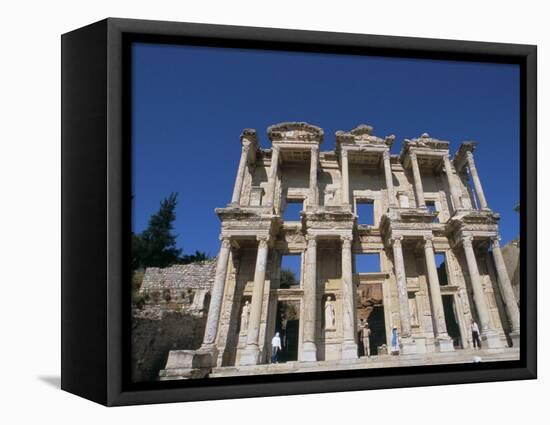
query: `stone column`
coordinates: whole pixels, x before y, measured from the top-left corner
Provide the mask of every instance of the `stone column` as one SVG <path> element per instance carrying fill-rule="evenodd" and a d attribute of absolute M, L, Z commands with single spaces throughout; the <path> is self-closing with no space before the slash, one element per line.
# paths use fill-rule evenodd
<path fill-rule="evenodd" d="M 303 339 L 303 343 L 300 354 L 300 361 L 316 361 L 317 357 L 315 332 L 316 328 L 317 308 L 317 278 L 316 274 L 317 264 L 317 242 L 314 235 L 307 235 L 306 268 L 306 273 L 305 273 L 303 306 L 304 312 Z"/>
<path fill-rule="evenodd" d="M 311 149 L 310 175 L 309 185 L 310 189 L 310 200 L 309 205 L 314 206 L 318 206 L 318 191 L 317 180 L 318 164 L 319 150 L 316 146 Z"/>
<path fill-rule="evenodd" d="M 391 167 L 390 157 L 390 153 L 389 148 L 383 152 L 383 157 L 385 177 L 388 195 L 389 203 L 390 206 L 396 206 L 396 197 L 394 191 L 392 174 Z"/>
<path fill-rule="evenodd" d="M 356 337 L 355 314 L 356 310 L 355 305 L 355 289 L 353 281 L 352 250 L 351 252 L 352 242 L 352 236 L 342 236 L 342 278 L 341 282 L 342 312 L 343 339 L 342 346 L 342 359 L 354 359 L 358 358 L 358 349 L 356 341 Z"/>
<path fill-rule="evenodd" d="M 235 182 L 234 189 L 231 201 L 231 204 L 236 206 L 240 204 L 240 199 L 244 178 L 244 174 L 247 163 L 247 159 L 249 154 L 250 146 L 251 143 L 247 141 L 243 141 L 242 150 L 238 170 Z"/>
<path fill-rule="evenodd" d="M 482 339 L 486 341 L 489 348 L 496 348 L 501 346 L 498 335 L 491 327 L 488 305 L 485 297 L 484 290 L 479 273 L 476 257 L 472 246 L 473 236 L 463 236 L 463 245 L 464 249 L 473 292 L 474 301 L 480 322 L 479 324 Z"/>
<path fill-rule="evenodd" d="M 269 181 L 268 200 L 267 204 L 273 207 L 274 205 L 276 184 L 277 179 L 278 169 L 279 155 L 280 151 L 279 147 L 273 147 L 272 150 L 271 164 L 270 168 Z"/>
<path fill-rule="evenodd" d="M 509 277 L 507 271 L 504 259 L 501 250 L 499 240 L 501 239 L 497 236 L 492 238 L 492 251 L 497 272 L 500 291 L 504 302 L 506 311 L 511 325 L 511 332 L 510 336 L 514 346 L 519 346 L 520 322 L 520 314 Z"/>
<path fill-rule="evenodd" d="M 417 207 L 425 207 L 425 202 L 422 183 L 421 178 L 420 170 L 419 169 L 417 157 L 415 152 L 410 151 L 409 155 L 411 160 L 414 182 L 415 190 L 417 198 Z"/>
<path fill-rule="evenodd" d="M 210 302 L 204 336 L 200 351 L 206 351 L 212 353 L 211 357 L 214 365 L 217 357 L 216 340 L 219 325 L 219 321 L 222 304 L 227 271 L 228 261 L 230 250 L 230 238 L 223 236 L 217 261 L 215 275 Z"/>
<path fill-rule="evenodd" d="M 401 329 L 401 338 L 407 338 L 411 337 L 411 324 L 409 307 L 407 286 L 402 245 L 403 236 L 397 236 L 392 238 L 393 252 L 394 264 L 399 306 Z"/>
<path fill-rule="evenodd" d="M 348 152 L 346 149 L 342 149 L 341 154 L 341 162 L 342 174 L 341 178 L 342 180 L 341 184 L 342 194 L 342 205 L 346 206 L 350 205 L 349 182 L 348 154 Z"/>
<path fill-rule="evenodd" d="M 424 237 L 425 242 L 424 246 L 426 265 L 430 294 L 434 327 L 434 332 L 436 339 L 436 348 L 441 352 L 454 350 L 453 343 L 448 335 L 446 326 L 444 310 L 437 270 L 433 246 L 433 242 L 431 237 Z"/>
<path fill-rule="evenodd" d="M 447 175 L 448 184 L 453 206 L 454 211 L 456 211 L 462 207 L 460 199 L 455 182 L 453 176 L 452 168 L 449 156 L 447 153 L 443 157 L 445 171 Z"/>
<path fill-rule="evenodd" d="M 265 235 L 256 237 L 259 241 L 257 255 L 251 304 L 250 312 L 247 335 L 247 344 L 241 355 L 240 360 L 241 365 L 254 365 L 260 363 L 260 355 L 259 342 L 261 315 L 262 311 L 264 292 L 267 259 L 268 253 L 268 243 L 269 237 Z"/>
<path fill-rule="evenodd" d="M 487 201 L 486 201 L 480 180 L 478 174 L 474 161 L 472 152 L 468 151 L 466 154 L 468 166 L 469 168 L 470 174 L 472 178 L 476 193 L 481 209 L 488 209 Z"/>

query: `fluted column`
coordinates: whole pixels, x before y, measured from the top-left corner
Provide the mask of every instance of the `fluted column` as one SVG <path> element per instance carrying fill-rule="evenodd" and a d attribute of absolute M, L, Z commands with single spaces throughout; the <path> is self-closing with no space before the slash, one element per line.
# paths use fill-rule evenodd
<path fill-rule="evenodd" d="M 484 194 L 475 163 L 474 161 L 472 152 L 468 151 L 466 154 L 467 161 L 471 177 L 473 182 L 477 197 L 479 201 L 479 205 L 481 209 L 488 209 L 488 205 Z"/>
<path fill-rule="evenodd" d="M 411 336 L 411 326 L 407 286 L 406 277 L 402 247 L 402 236 L 395 236 L 392 240 L 394 263 L 398 297 L 400 317 L 401 327 L 401 335 L 403 338 L 407 338 Z"/>
<path fill-rule="evenodd" d="M 506 311 L 511 325 L 512 332 L 520 333 L 520 314 L 509 277 L 501 250 L 499 241 L 499 237 L 492 237 L 492 251 L 497 272 L 500 291 L 504 302 Z"/>
<path fill-rule="evenodd" d="M 215 351 L 215 345 L 219 322 L 225 284 L 227 272 L 228 260 L 231 246 L 230 239 L 226 237 L 222 237 L 221 246 L 217 261 L 214 282 L 212 288 L 211 298 L 208 313 L 206 326 L 201 350 Z"/>
<path fill-rule="evenodd" d="M 246 166 L 250 148 L 251 143 L 247 141 L 243 141 L 242 149 L 238 169 L 231 201 L 231 204 L 236 205 L 240 205 L 240 199 L 244 178 L 244 174 Z"/>
<path fill-rule="evenodd" d="M 310 176 L 309 184 L 310 190 L 310 200 L 309 204 L 312 206 L 318 206 L 318 184 L 317 179 L 319 150 L 317 146 L 311 148 Z"/>
<path fill-rule="evenodd" d="M 352 245 L 352 236 L 342 236 L 342 280 L 341 284 L 342 308 L 343 344 L 342 345 L 342 359 L 354 359 L 358 357 L 356 338 L 355 315 L 355 288 L 353 282 L 352 253 L 351 249 Z"/>
<path fill-rule="evenodd" d="M 383 152 L 383 157 L 385 177 L 388 195 L 389 201 L 389 206 L 397 206 L 396 198 L 394 190 L 392 174 L 391 168 L 390 153 L 389 149 Z"/>
<path fill-rule="evenodd" d="M 259 340 L 261 317 L 263 303 L 266 269 L 268 250 L 268 236 L 263 235 L 256 238 L 259 240 L 257 255 L 251 304 L 247 336 L 247 344 L 244 351 L 241 356 L 240 361 L 241 365 L 251 365 L 258 364 L 260 360 Z"/>
<path fill-rule="evenodd" d="M 444 310 L 437 270 L 433 246 L 433 242 L 431 237 L 424 237 L 425 242 L 424 247 L 427 273 L 431 300 L 433 321 L 434 325 L 434 334 L 437 339 L 436 346 L 440 351 L 453 351 L 454 349 L 453 344 L 447 333 Z"/>
<path fill-rule="evenodd" d="M 486 341 L 487 346 L 490 348 L 500 348 L 502 345 L 497 332 L 492 328 L 490 320 L 490 315 L 481 279 L 479 272 L 474 250 L 472 245 L 473 237 L 471 236 L 463 236 L 463 244 L 474 297 L 474 301 L 478 315 L 480 323 L 482 339 Z"/>
<path fill-rule="evenodd" d="M 306 269 L 304 287 L 304 306 L 303 345 L 300 354 L 300 361 L 316 361 L 317 357 L 315 329 L 316 329 L 317 309 L 317 278 L 316 274 L 317 264 L 317 243 L 315 236 L 307 235 Z"/>
<path fill-rule="evenodd" d="M 452 201 L 454 211 L 462 207 L 460 199 L 455 182 L 453 175 L 450 159 L 448 154 L 443 155 L 444 166 L 447 177 L 449 189 Z"/>
<path fill-rule="evenodd" d="M 342 204 L 346 206 L 350 204 L 349 181 L 348 153 L 347 149 L 342 149 L 341 153 L 342 183 L 341 181 L 342 195 Z"/>
<path fill-rule="evenodd" d="M 416 153 L 411 151 L 409 154 L 412 166 L 415 190 L 417 198 L 417 207 L 425 207 L 425 202 L 422 183 L 421 176 L 418 164 Z"/>
<path fill-rule="evenodd" d="M 275 194 L 276 185 L 278 170 L 279 157 L 280 151 L 279 147 L 272 147 L 272 153 L 270 170 L 269 175 L 269 183 L 268 200 L 267 204 L 270 206 L 274 206 Z"/>

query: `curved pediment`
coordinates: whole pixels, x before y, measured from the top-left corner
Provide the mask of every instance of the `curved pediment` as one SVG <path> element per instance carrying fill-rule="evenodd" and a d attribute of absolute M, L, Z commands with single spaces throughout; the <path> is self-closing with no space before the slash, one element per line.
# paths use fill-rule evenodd
<path fill-rule="evenodd" d="M 270 126 L 267 131 L 269 137 L 271 141 L 315 141 L 319 143 L 322 143 L 324 135 L 324 131 L 320 127 L 304 122 L 284 122 Z"/>

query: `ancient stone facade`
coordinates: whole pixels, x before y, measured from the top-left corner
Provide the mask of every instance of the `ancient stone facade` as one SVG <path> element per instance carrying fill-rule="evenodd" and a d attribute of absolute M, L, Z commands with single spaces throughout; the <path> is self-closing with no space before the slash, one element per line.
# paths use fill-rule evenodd
<path fill-rule="evenodd" d="M 205 333 L 200 351 L 183 356 L 195 366 L 215 368 L 256 365 L 270 362 L 271 339 L 277 330 L 296 353 L 286 353 L 303 364 L 308 362 L 354 360 L 366 352 L 358 335 L 360 320 L 365 318 L 373 330 L 374 352 L 382 354 L 390 344 L 392 328 L 397 327 L 401 355 L 450 352 L 473 347 L 469 324 L 472 317 L 479 325 L 484 348 L 497 349 L 519 344 L 519 312 L 499 243 L 498 214 L 490 210 L 474 161 L 475 142 L 464 142 L 453 157 L 449 151 L 449 143 L 423 134 L 418 138 L 404 141 L 399 155 L 389 153 L 395 136 L 377 137 L 370 126 L 361 125 L 350 131 L 337 131 L 335 151 L 321 151 L 324 134 L 321 128 L 305 123 L 281 123 L 267 129 L 272 149 L 261 149 L 256 131 L 247 129 L 241 135 L 242 150 L 231 201 L 227 206 L 216 210 L 221 222 L 221 244 L 214 275 Z M 281 258 L 286 255 L 300 255 L 302 264 L 299 282 L 289 287 L 281 287 Z M 356 268 L 357 255 L 378 254 L 380 270 L 370 273 L 359 273 Z M 285 220 L 285 212 L 291 203 L 301 203 L 300 219 Z M 163 378 L 177 375 L 174 371 L 182 353 L 172 353 Z M 368 224 L 358 212 L 362 203 L 372 204 L 373 218 Z M 435 254 L 444 255 L 443 266 L 437 267 Z"/>

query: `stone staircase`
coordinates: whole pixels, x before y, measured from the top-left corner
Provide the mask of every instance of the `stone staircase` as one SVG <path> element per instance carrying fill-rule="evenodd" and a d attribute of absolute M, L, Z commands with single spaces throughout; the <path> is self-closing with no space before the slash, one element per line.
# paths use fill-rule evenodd
<path fill-rule="evenodd" d="M 393 356 L 389 355 L 373 356 L 369 358 L 363 357 L 353 360 L 340 360 L 309 362 L 300 362 L 296 361 L 276 364 L 265 364 L 249 366 L 231 366 L 215 368 L 208 376 L 213 378 L 218 377 L 287 373 L 296 373 L 326 371 L 380 368 L 403 367 L 446 364 L 454 364 L 480 362 L 488 362 L 520 360 L 519 348 L 501 348 L 499 349 L 488 349 L 476 350 L 468 349 L 442 353 L 428 353 Z"/>

